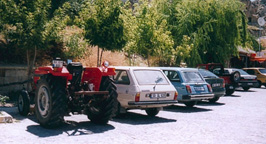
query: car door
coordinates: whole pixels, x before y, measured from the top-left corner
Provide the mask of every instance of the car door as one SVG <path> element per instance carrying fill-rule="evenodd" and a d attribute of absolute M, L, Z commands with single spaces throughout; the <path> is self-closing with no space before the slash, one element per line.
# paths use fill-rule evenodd
<path fill-rule="evenodd" d="M 130 72 L 126 70 L 116 70 L 116 75 L 114 77 L 114 81 L 117 87 L 118 99 L 119 103 L 120 101 L 121 106 L 126 107 L 127 107 L 128 101 L 134 101 L 134 94 L 132 97 L 132 88 L 134 88 L 135 87 L 131 86 L 133 82 L 131 81 L 128 73 Z"/>

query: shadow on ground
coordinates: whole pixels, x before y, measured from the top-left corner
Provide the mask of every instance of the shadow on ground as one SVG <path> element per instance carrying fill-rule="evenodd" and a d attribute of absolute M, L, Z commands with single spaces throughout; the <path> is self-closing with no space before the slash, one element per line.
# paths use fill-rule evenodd
<path fill-rule="evenodd" d="M 35 115 L 21 116 L 18 111 L 16 107 L 0 107 L 0 111 L 4 111 L 11 115 L 15 121 L 16 122 L 23 123 L 25 122 L 21 120 L 28 119 L 31 121 L 27 127 L 27 131 L 39 137 L 46 137 L 55 136 L 66 133 L 69 137 L 70 136 L 87 135 L 99 133 L 102 133 L 106 131 L 116 129 L 111 125 L 107 125 L 109 124 L 103 125 L 98 125 L 91 122 L 89 121 L 90 120 L 77 122 L 78 121 L 69 120 L 65 121 L 60 127 L 53 129 L 46 129 L 40 126 L 36 119 Z M 25 123 L 27 122 L 26 120 Z"/>
<path fill-rule="evenodd" d="M 193 107 L 180 106 L 176 105 L 171 105 L 173 106 L 165 107 L 164 108 L 165 111 L 177 112 L 186 113 L 190 113 L 203 112 L 212 111 L 212 109 L 202 108 L 197 107 L 197 105 L 196 105 Z"/>
<path fill-rule="evenodd" d="M 138 113 L 128 112 L 125 114 L 124 114 L 121 116 L 113 118 L 112 122 L 113 121 L 121 123 L 123 123 L 135 125 L 143 125 L 159 123 L 163 123 L 176 122 L 176 120 L 174 119 L 170 119 L 154 116 L 156 117 L 151 117 L 147 115 L 143 115 Z"/>
<path fill-rule="evenodd" d="M 113 126 L 108 124 L 104 125 L 97 125 L 88 121 L 77 122 L 75 121 L 66 121 L 65 123 L 58 128 L 54 129 L 46 129 L 44 128 L 39 125 L 31 125 L 27 127 L 27 131 L 39 137 L 45 137 L 56 136 L 65 133 L 69 136 L 73 136 L 88 135 L 100 133 L 102 133 L 106 131 L 115 129 Z"/>
<path fill-rule="evenodd" d="M 202 106 L 221 106 L 225 105 L 225 103 L 215 102 L 216 103 L 211 103 L 207 101 L 200 101 L 196 104 Z"/>
<path fill-rule="evenodd" d="M 25 119 L 29 117 L 32 117 L 30 116 L 21 116 L 18 111 L 17 107 L 0 107 L 0 111 L 5 111 L 6 112 L 13 117 L 13 119 L 17 120 L 21 120 Z"/>
<path fill-rule="evenodd" d="M 257 91 L 253 89 L 249 89 L 248 91 L 246 91 L 242 89 L 237 89 L 234 91 L 245 92 L 255 92 Z"/>
<path fill-rule="evenodd" d="M 234 95 L 226 95 L 222 97 L 242 97 L 240 95 L 236 95 L 232 94 Z"/>

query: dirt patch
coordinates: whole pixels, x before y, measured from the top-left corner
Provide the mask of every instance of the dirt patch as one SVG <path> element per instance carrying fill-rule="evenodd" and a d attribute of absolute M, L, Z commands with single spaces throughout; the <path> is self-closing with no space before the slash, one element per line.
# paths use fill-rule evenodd
<path fill-rule="evenodd" d="M 4 105 L 0 103 L 0 107 L 15 107 L 15 104 L 13 103 L 8 103 L 4 104 Z"/>
<path fill-rule="evenodd" d="M 134 65 L 132 59 L 130 60 L 131 59 L 127 57 L 124 52 L 118 52 L 104 51 L 103 54 L 102 59 L 102 63 L 103 61 L 107 61 L 113 66 L 127 66 L 131 65 L 138 66 L 147 66 L 146 61 L 142 58 L 138 56 L 135 56 L 134 59 Z M 83 58 L 76 61 L 80 61 L 84 66 L 96 66 L 97 64 L 97 52 L 98 48 L 96 47 L 91 47 L 90 49 L 89 47 L 90 53 L 89 51 L 90 55 L 86 56 Z M 100 50 L 101 52 L 101 49 Z"/>

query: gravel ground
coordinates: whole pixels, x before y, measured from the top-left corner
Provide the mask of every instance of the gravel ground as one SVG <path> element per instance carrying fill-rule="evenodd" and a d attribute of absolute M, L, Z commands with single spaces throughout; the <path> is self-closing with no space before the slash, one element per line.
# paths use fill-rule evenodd
<path fill-rule="evenodd" d="M 5 111 L 14 117 L 15 122 L 10 124 L 0 124 L 0 144 L 21 143 L 36 143 L 40 144 L 45 143 L 69 143 L 105 143 L 120 144 L 124 143 L 128 144 L 133 143 L 158 143 L 162 144 L 169 143 L 179 143 L 230 144 L 238 144 L 242 143 L 249 144 L 266 144 L 266 88 L 259 89 L 255 88 L 251 89 L 247 92 L 241 90 L 237 91 L 231 96 L 222 97 L 216 104 L 210 104 L 206 102 L 201 102 L 193 108 L 186 108 L 183 104 L 179 104 L 166 108 L 153 118 L 146 115 L 145 111 L 139 110 L 131 110 L 122 118 L 115 118 L 106 125 L 96 125 L 90 122 L 85 115 L 77 115 L 65 117 L 66 123 L 62 127 L 55 129 L 45 129 L 39 126 L 34 116 L 23 117 L 18 114 L 17 108 L 6 108 L 0 107 L 0 111 Z"/>

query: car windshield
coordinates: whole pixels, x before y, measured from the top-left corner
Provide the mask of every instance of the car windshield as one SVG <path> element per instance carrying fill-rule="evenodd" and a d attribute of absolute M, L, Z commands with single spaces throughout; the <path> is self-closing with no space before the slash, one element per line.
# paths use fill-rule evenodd
<path fill-rule="evenodd" d="M 199 72 L 193 71 L 183 71 L 182 74 L 184 78 L 184 82 L 191 83 L 189 82 L 194 82 L 199 83 L 200 82 L 204 82 L 204 79 L 201 77 Z"/>
<path fill-rule="evenodd" d="M 232 70 L 233 72 L 237 71 L 242 75 L 250 75 L 248 73 L 241 69 L 234 69 Z"/>
<path fill-rule="evenodd" d="M 218 76 L 217 76 L 211 72 L 207 70 L 201 69 L 199 69 L 200 74 L 205 78 L 218 78 Z"/>
<path fill-rule="evenodd" d="M 134 70 L 134 74 L 137 80 L 139 85 L 156 85 L 154 84 L 161 85 L 169 85 L 169 84 L 166 78 L 162 72 L 158 70 Z"/>
<path fill-rule="evenodd" d="M 264 74 L 266 74 L 266 69 L 259 69 L 260 72 Z"/>

